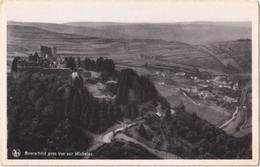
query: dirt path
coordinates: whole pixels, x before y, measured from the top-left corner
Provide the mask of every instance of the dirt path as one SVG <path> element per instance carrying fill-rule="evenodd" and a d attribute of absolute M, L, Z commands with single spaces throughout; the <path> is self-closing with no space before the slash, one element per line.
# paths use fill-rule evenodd
<path fill-rule="evenodd" d="M 241 96 L 239 102 L 240 105 L 238 106 L 236 111 L 233 115 L 231 119 L 233 120 L 229 121 L 227 125 L 222 127 L 223 130 L 227 133 L 233 135 L 239 135 L 239 133 L 243 131 L 243 125 L 246 124 L 247 118 L 246 109 L 245 111 L 244 106 L 246 101 L 248 89 L 250 88 L 250 84 L 247 84 L 242 90 Z M 234 115 L 234 119 L 233 117 Z"/>
<path fill-rule="evenodd" d="M 126 135 L 121 133 L 120 133 L 115 136 L 115 139 L 120 140 L 128 141 L 129 142 L 140 145 L 148 150 L 148 151 L 162 159 L 180 159 L 180 157 L 174 154 L 167 152 L 154 149 L 138 141 L 137 140 Z"/>
<path fill-rule="evenodd" d="M 182 90 L 182 94 L 189 100 L 194 104 L 198 106 L 202 105 L 200 104 L 202 103 L 198 103 L 196 102 L 192 99 L 184 92 Z"/>
<path fill-rule="evenodd" d="M 222 129 L 224 128 L 229 124 L 235 119 L 236 119 L 237 115 L 239 111 L 238 107 L 236 107 L 236 109 L 234 113 L 232 115 L 231 119 L 228 120 L 220 126 L 218 127 Z"/>

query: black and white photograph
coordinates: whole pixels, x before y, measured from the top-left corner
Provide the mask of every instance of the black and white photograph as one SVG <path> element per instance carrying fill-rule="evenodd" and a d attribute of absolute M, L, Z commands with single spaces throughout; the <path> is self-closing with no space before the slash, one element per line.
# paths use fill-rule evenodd
<path fill-rule="evenodd" d="M 257 2 L 252 1 L 226 2 L 208 1 L 188 2 L 167 1 L 160 6 L 158 1 L 129 2 L 125 1 L 63 1 L 25 1 L 6 1 L 5 11 L 6 47 L 5 65 L 6 87 L 6 109 L 5 113 L 6 149 L 5 155 L 8 160 L 81 160 L 137 160 L 202 160 L 255 160 L 257 154 L 258 142 L 253 137 L 257 137 L 257 124 L 258 111 L 257 104 L 252 105 L 256 100 L 254 84 L 259 84 L 252 72 L 254 60 L 253 52 L 253 13 L 252 6 L 257 6 Z"/>

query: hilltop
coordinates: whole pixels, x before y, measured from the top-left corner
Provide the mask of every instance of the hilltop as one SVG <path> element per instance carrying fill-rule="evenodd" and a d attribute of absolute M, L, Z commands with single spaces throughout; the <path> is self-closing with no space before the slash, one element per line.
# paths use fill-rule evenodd
<path fill-rule="evenodd" d="M 100 32 L 98 36 L 92 29 L 94 25 L 90 28 L 83 27 L 82 23 L 78 28 L 74 25 L 35 23 L 18 23 L 10 22 L 7 29 L 8 55 L 9 58 L 13 56 L 22 55 L 28 55 L 31 50 L 40 50 L 39 45 L 49 45 L 57 47 L 58 53 L 62 56 L 88 57 L 93 58 L 101 56 L 103 57 L 112 58 L 117 64 L 140 67 L 150 63 L 151 64 L 172 65 L 176 64 L 187 65 L 193 67 L 198 67 L 223 72 L 248 72 L 248 67 L 244 68 L 243 62 L 250 62 L 251 39 L 243 40 L 239 38 L 247 37 L 242 34 L 238 38 L 241 40 L 223 41 L 201 45 L 193 45 L 183 42 L 178 41 L 177 37 L 175 41 L 168 41 L 160 39 L 140 39 L 142 36 L 138 39 L 133 39 L 126 37 L 118 38 L 110 33 L 103 33 L 112 35 L 113 37 L 105 38 Z M 226 48 L 232 51 L 231 56 L 222 55 L 222 52 L 226 52 Z M 146 30 L 148 34 L 154 25 L 145 24 L 143 27 L 152 26 Z M 105 27 L 104 25 L 101 25 L 96 28 Z M 184 24 L 180 24 L 185 27 L 189 25 Z M 184 37 L 186 33 L 183 32 L 181 33 Z M 89 31 L 93 32 L 92 34 L 86 33 Z M 162 25 L 162 27 L 169 27 L 166 25 Z M 98 31 L 104 32 L 100 28 Z M 199 35 L 201 33 L 197 32 L 195 34 Z M 238 47 L 240 51 L 235 51 Z M 199 23 L 193 25 L 198 26 Z M 135 35 L 139 35 L 137 31 Z M 244 28 L 247 26 L 241 26 Z"/>
<path fill-rule="evenodd" d="M 166 23 L 124 23 L 102 22 L 73 22 L 62 24 L 38 23 L 29 23 L 13 22 L 9 22 L 9 24 L 16 25 L 31 26 L 45 29 L 46 30 L 52 31 L 60 33 L 65 33 L 88 36 L 93 36 L 101 38 L 129 39 L 156 39 L 168 41 L 178 41 L 190 44 L 204 44 L 221 41 L 232 40 L 236 40 L 242 38 L 251 38 L 251 27 L 250 22 L 188 22 Z"/>

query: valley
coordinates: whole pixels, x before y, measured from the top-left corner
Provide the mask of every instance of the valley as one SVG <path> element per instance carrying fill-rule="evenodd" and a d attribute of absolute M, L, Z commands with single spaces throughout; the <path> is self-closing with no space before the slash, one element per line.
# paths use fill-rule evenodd
<path fill-rule="evenodd" d="M 7 40 L 8 92 L 9 138 L 8 147 L 18 146 L 23 149 L 61 150 L 70 150 L 77 149 L 93 153 L 92 157 L 77 157 L 95 159 L 126 159 L 186 159 L 251 158 L 251 139 L 252 113 L 250 96 L 252 91 L 251 82 L 251 40 L 242 36 L 230 39 L 225 41 L 217 41 L 212 39 L 210 43 L 186 43 L 186 40 L 171 40 L 161 36 L 153 39 L 143 37 L 137 38 L 122 32 L 114 36 L 112 29 L 108 29 L 115 38 L 108 36 L 102 25 L 98 28 L 79 26 L 69 23 L 65 25 L 54 25 L 31 23 L 18 23 L 10 22 L 8 26 Z M 41 147 L 36 141 L 32 140 L 33 136 L 43 143 Z M 27 143 L 22 147 L 18 142 Z M 14 61 L 18 66 L 14 68 Z M 94 32 L 92 37 L 89 32 Z"/>

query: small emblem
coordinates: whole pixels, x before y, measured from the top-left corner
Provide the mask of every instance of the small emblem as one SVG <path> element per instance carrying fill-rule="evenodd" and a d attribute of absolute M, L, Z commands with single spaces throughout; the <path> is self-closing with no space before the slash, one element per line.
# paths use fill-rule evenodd
<path fill-rule="evenodd" d="M 20 149 L 13 149 L 12 152 L 13 157 L 17 158 L 21 156 L 21 152 Z"/>

